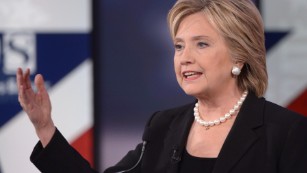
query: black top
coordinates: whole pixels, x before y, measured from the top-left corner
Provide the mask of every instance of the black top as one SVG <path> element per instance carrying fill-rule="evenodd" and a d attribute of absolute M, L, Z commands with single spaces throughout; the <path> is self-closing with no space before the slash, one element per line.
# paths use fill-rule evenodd
<path fill-rule="evenodd" d="M 185 150 L 184 150 L 180 167 L 180 172 L 178 173 L 212 173 L 217 158 L 204 158 L 196 157 L 191 155 Z"/>
<path fill-rule="evenodd" d="M 267 101 L 263 98 L 258 98 L 251 91 L 241 107 L 233 126 L 226 139 L 215 163 L 214 169 L 214 173 L 303 173 L 307 173 L 307 118 L 299 115 L 277 105 Z M 185 149 L 189 131 L 194 121 L 193 110 L 195 102 L 188 105 L 168 110 L 156 112 L 149 120 L 145 128 L 143 136 L 143 140 L 148 141 L 145 151 L 140 164 L 130 172 L 135 173 L 179 173 L 181 162 L 179 158 Z M 39 168 L 40 172 L 49 173 L 97 173 L 90 166 L 74 148 L 70 146 L 61 133 L 57 130 L 48 145 L 44 149 L 40 143 L 35 147 L 30 160 Z M 105 170 L 104 173 L 114 173 L 129 169 L 138 162 L 142 148 L 142 142 L 135 149 L 128 152 L 127 155 L 114 166 Z M 172 154 L 174 152 L 177 157 L 173 159 Z M 189 169 L 189 173 L 194 173 L 194 172 Z"/>

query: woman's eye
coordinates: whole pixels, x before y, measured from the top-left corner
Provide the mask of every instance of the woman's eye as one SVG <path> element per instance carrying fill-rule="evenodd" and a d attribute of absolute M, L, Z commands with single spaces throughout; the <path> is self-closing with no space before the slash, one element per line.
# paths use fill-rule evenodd
<path fill-rule="evenodd" d="M 175 46 L 174 44 L 175 50 L 182 50 L 183 46 L 179 44 L 175 44 Z"/>
<path fill-rule="evenodd" d="M 198 42 L 197 44 L 200 48 L 204 48 L 208 46 L 208 44 L 204 42 Z"/>

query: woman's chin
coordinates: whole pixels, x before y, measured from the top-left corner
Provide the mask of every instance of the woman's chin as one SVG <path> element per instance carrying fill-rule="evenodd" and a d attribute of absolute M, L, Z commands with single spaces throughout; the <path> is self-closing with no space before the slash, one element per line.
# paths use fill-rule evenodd
<path fill-rule="evenodd" d="M 188 88 L 190 89 L 184 88 L 183 90 L 186 94 L 190 96 L 194 96 L 194 97 L 200 94 L 201 92 L 198 90 L 192 89 Z"/>

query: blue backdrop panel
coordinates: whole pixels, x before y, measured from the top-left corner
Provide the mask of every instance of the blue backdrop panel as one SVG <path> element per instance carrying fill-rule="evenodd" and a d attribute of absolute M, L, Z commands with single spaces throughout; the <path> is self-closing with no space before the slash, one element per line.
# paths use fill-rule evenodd
<path fill-rule="evenodd" d="M 70 34 L 61 33 L 56 34 L 38 33 L 32 36 L 36 39 L 34 45 L 36 54 L 34 60 L 36 65 L 36 73 L 40 73 L 44 75 L 44 76 L 49 88 L 55 84 L 71 71 L 85 60 L 91 56 L 90 53 L 91 49 L 90 40 L 90 34 L 78 33 Z M 15 74 L 5 74 L 3 68 L 4 70 L 4 61 L 6 57 L 4 52 L 1 51 L 0 66 L 2 70 L 0 72 L 0 110 L 1 114 L 0 119 L 0 127 L 19 112 L 21 109 L 17 100 L 17 93 L 15 79 Z M 19 49 L 10 47 L 7 51 L 15 52 L 25 59 L 24 61 L 28 61 L 31 59 L 27 54 L 26 48 L 21 47 L 17 48 Z M 0 50 L 4 49 L 3 43 L 1 44 Z M 0 39 L 2 42 L 3 38 L 3 34 L 1 34 Z M 34 74 L 30 76 L 33 78 Z M 14 40 L 11 42 L 14 43 Z"/>

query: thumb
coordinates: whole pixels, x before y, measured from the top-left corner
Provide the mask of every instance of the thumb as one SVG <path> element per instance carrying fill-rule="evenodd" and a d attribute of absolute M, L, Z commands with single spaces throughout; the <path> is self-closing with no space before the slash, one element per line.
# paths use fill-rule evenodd
<path fill-rule="evenodd" d="M 44 81 L 43 76 L 41 74 L 37 74 L 35 77 L 35 80 L 34 81 L 36 86 L 38 90 L 38 92 L 41 92 L 45 90 Z"/>

